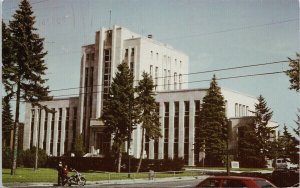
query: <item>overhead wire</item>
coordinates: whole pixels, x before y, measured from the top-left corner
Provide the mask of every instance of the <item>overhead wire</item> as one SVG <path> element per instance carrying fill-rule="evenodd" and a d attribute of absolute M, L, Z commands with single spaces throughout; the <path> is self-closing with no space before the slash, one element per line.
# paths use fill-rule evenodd
<path fill-rule="evenodd" d="M 210 70 L 204 71 L 190 72 L 192 73 L 181 74 L 184 76 L 189 75 L 202 74 L 206 73 L 215 72 L 231 70 L 246 68 L 259 66 L 263 66 L 268 65 L 281 63 L 290 62 L 286 60 L 282 60 L 284 61 L 277 61 L 265 63 L 255 64 L 240 66 L 232 67 L 217 69 Z M 71 87 L 69 88 L 65 88 L 49 90 L 51 92 L 61 91 L 70 90 L 85 88 L 87 87 Z M 156 77 L 153 79 L 164 78 L 170 78 L 174 77 L 173 74 L 172 76 L 168 76 Z M 103 86 L 103 84 L 96 84 L 98 85 L 86 86 L 89 87 L 94 87 Z M 136 82 L 141 81 L 139 80 L 133 80 Z"/>

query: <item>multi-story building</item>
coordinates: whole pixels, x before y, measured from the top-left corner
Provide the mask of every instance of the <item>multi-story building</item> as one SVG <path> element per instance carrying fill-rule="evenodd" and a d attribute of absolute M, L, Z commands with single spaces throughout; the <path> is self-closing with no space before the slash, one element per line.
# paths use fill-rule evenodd
<path fill-rule="evenodd" d="M 162 137 L 157 141 L 146 139 L 144 156 L 153 159 L 183 157 L 188 165 L 193 165 L 199 160 L 199 151 L 194 147 L 196 131 L 199 131 L 198 120 L 202 100 L 206 93 L 207 89 L 188 89 L 188 56 L 170 46 L 154 40 L 151 35 L 145 38 L 122 27 L 115 26 L 111 29 L 102 29 L 96 32 L 95 43 L 82 47 L 82 52 L 80 76 L 80 92 L 78 97 L 64 98 L 59 98 L 41 103 L 56 111 L 56 113 L 48 113 L 37 108 L 33 108 L 30 103 L 26 104 L 26 111 L 23 149 L 38 145 L 46 151 L 48 155 L 59 156 L 73 149 L 76 135 L 82 134 L 86 148 L 91 152 L 99 151 L 101 155 L 109 150 L 111 145 L 111 136 L 103 132 L 104 125 L 100 120 L 104 100 L 108 97 L 110 85 L 120 63 L 124 62 L 128 64 L 134 75 L 135 80 L 141 79 L 142 72 L 145 71 L 151 74 L 155 84 L 157 93 L 156 100 L 159 105 L 159 109 Z M 225 99 L 227 117 L 233 117 L 248 116 L 249 110 L 254 110 L 255 98 L 222 88 L 222 93 Z M 134 157 L 138 157 L 140 153 L 142 134 L 139 126 L 133 131 L 130 152 Z"/>

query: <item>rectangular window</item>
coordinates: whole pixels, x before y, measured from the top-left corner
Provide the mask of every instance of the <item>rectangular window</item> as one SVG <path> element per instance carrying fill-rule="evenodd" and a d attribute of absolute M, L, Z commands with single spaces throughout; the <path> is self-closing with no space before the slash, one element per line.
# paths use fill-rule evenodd
<path fill-rule="evenodd" d="M 199 155 L 200 149 L 199 142 L 200 144 L 200 139 L 198 135 L 200 134 L 200 100 L 196 100 L 194 101 L 195 103 L 195 116 L 194 123 L 195 131 L 194 144 L 195 142 L 194 152 L 195 164 L 198 165 L 199 165 Z"/>
<path fill-rule="evenodd" d="M 61 135 L 62 121 L 62 108 L 59 108 L 59 112 L 58 127 L 58 143 L 60 143 L 61 139 Z"/>
<path fill-rule="evenodd" d="M 167 89 L 167 71 L 168 70 L 164 69 L 164 89 Z"/>
<path fill-rule="evenodd" d="M 165 111 L 164 124 L 164 144 L 165 142 L 164 147 L 165 160 L 166 159 L 168 158 L 168 147 L 169 131 L 169 103 L 167 102 L 164 103 L 165 107 Z"/>
<path fill-rule="evenodd" d="M 30 149 L 33 145 L 33 139 L 34 127 L 35 115 L 35 111 L 33 108 L 31 111 L 31 126 L 30 141 Z"/>
<path fill-rule="evenodd" d="M 155 90 L 156 90 L 158 83 L 158 67 L 155 67 Z"/>
<path fill-rule="evenodd" d="M 171 77 L 171 72 L 172 71 L 168 70 L 168 90 L 170 90 L 170 85 L 171 85 L 170 81 Z"/>
<path fill-rule="evenodd" d="M 45 112 L 44 128 L 44 132 L 43 145 L 43 147 L 44 151 L 46 149 L 46 145 L 47 131 L 48 116 L 48 112 L 46 111 Z"/>
<path fill-rule="evenodd" d="M 175 71 L 174 76 L 174 90 L 178 89 L 177 88 L 177 73 Z"/>
<path fill-rule="evenodd" d="M 179 74 L 179 89 L 182 89 L 182 74 Z"/>
<path fill-rule="evenodd" d="M 179 133 L 180 135 L 179 130 L 179 103 L 177 100 L 175 103 L 175 107 L 174 122 L 174 158 L 178 158 L 178 149 Z"/>
<path fill-rule="evenodd" d="M 91 55 L 91 60 L 94 61 L 95 59 L 95 54 L 93 52 Z"/>
<path fill-rule="evenodd" d="M 238 117 L 238 105 L 239 104 L 235 103 L 235 117 Z"/>
<path fill-rule="evenodd" d="M 154 77 L 153 76 L 153 65 L 150 65 L 150 76 Z"/>
<path fill-rule="evenodd" d="M 65 148 L 64 146 L 65 151 L 68 151 L 68 147 L 69 133 L 69 119 L 70 115 L 69 112 L 70 112 L 69 108 L 66 108 L 66 114 L 65 129 Z"/>

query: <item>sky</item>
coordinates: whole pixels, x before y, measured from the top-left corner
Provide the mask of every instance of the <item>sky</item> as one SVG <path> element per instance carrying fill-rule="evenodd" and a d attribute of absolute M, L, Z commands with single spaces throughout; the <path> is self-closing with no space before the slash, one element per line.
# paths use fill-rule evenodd
<path fill-rule="evenodd" d="M 295 58 L 296 52 L 300 52 L 299 47 L 299 2 L 295 0 L 162 0 L 69 0 L 29 0 L 36 17 L 36 28 L 41 37 L 45 38 L 44 46 L 48 53 L 45 59 L 48 67 L 47 73 L 48 83 L 50 90 L 69 88 L 78 88 L 70 90 L 51 92 L 53 96 L 64 97 L 78 95 L 80 74 L 81 46 L 94 43 L 96 31 L 103 27 L 109 27 L 113 25 L 119 25 L 144 36 L 152 34 L 154 39 L 166 43 L 183 52 L 189 56 L 189 72 L 198 72 L 218 69 L 288 60 L 288 57 Z M 285 123 L 290 129 L 295 127 L 296 113 L 300 103 L 299 93 L 289 90 L 289 79 L 284 73 L 222 80 L 218 81 L 219 86 L 246 94 L 255 97 L 262 95 L 273 112 L 273 121 L 278 122 L 281 129 Z M 189 75 L 189 81 L 198 81 L 211 79 L 214 73 L 219 78 L 283 71 L 288 69 L 288 63 L 278 63 L 269 65 L 223 71 Z M 18 8 L 19 0 L 4 0 L 2 7 L 3 20 L 7 23 Z M 189 88 L 209 88 L 209 82 L 189 82 Z M 24 121 L 24 105 L 20 118 Z"/>

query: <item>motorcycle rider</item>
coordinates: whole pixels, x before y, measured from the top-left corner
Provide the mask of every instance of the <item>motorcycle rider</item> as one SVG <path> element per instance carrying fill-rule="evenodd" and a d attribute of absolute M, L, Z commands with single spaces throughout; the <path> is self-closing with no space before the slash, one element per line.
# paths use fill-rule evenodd
<path fill-rule="evenodd" d="M 67 182 L 65 181 L 69 178 L 68 175 L 68 171 L 69 173 L 68 169 L 68 165 L 66 164 L 63 169 L 62 175 L 62 179 L 63 185 Z"/>

